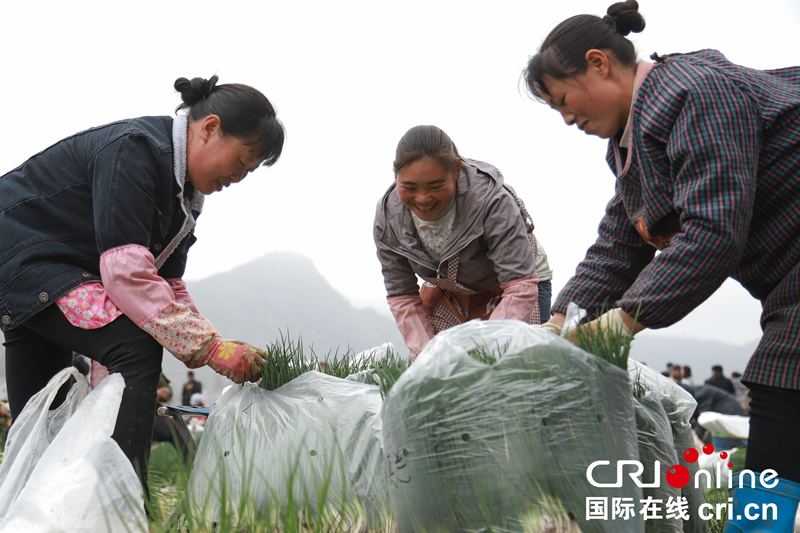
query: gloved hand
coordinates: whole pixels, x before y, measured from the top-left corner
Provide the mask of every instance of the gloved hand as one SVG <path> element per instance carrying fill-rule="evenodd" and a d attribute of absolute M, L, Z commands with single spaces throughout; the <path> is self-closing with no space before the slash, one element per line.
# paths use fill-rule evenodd
<path fill-rule="evenodd" d="M 559 336 L 561 335 L 562 330 L 561 326 L 558 325 L 554 323 L 548 322 L 546 323 L 541 325 L 540 328 L 547 331 L 555 334 Z"/>
<path fill-rule="evenodd" d="M 215 337 L 209 342 L 208 352 L 211 356 L 207 364 L 218 373 L 224 375 L 236 383 L 241 383 L 245 381 L 255 381 L 260 377 L 261 369 L 259 365 L 264 364 L 264 358 L 269 356 L 268 352 L 257 348 L 241 341 Z"/>
<path fill-rule="evenodd" d="M 616 335 L 618 334 L 624 339 L 633 338 L 633 334 L 630 328 L 626 324 L 620 313 L 620 309 L 611 309 L 596 319 L 591 321 L 586 324 L 580 326 L 566 335 L 567 339 L 572 342 L 578 344 L 578 338 L 577 333 L 578 329 L 589 328 L 593 331 L 602 331 L 607 337 L 609 333 Z"/>

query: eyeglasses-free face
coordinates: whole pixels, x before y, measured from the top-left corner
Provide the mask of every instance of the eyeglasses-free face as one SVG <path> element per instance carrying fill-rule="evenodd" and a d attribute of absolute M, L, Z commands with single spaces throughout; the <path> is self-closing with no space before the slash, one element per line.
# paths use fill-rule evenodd
<path fill-rule="evenodd" d="M 460 173 L 460 161 L 457 161 L 455 173 L 450 172 L 444 165 L 429 157 L 424 157 L 405 166 L 396 174 L 397 193 L 402 203 L 418 217 L 423 220 L 428 221 L 435 219 L 454 198 L 456 190 L 456 182 Z"/>

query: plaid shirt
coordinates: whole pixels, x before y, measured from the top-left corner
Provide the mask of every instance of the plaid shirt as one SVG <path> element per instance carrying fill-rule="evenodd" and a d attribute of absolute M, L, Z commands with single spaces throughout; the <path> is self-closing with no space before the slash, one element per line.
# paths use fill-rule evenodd
<path fill-rule="evenodd" d="M 640 322 L 650 328 L 662 328 L 676 323 L 710 296 L 729 277 L 736 279 L 765 306 L 761 322 L 766 334 L 745 375 L 746 381 L 800 390 L 800 206 L 800 67 L 763 72 L 732 64 L 717 51 L 707 50 L 666 57 L 645 77 L 634 98 L 629 150 L 621 149 L 616 138 L 609 141 L 608 164 L 617 176 L 616 191 L 600 224 L 598 238 L 556 301 L 552 311 L 564 314 L 570 300 L 595 313 L 605 302 L 638 317 Z M 777 325 L 770 330 L 769 321 L 775 319 Z M 651 243 L 662 248 L 658 255 Z"/>

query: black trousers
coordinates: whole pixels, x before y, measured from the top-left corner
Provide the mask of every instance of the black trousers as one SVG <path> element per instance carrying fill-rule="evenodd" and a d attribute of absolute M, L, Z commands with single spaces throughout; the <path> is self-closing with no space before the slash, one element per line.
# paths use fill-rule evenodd
<path fill-rule="evenodd" d="M 12 330 L 4 332 L 5 342 L 6 375 L 9 404 L 14 419 L 18 416 L 29 399 L 43 388 L 56 373 L 72 364 L 72 351 L 78 352 L 107 367 L 110 373 L 119 372 L 126 381 L 113 437 L 138 472 L 148 499 L 147 472 L 156 407 L 156 393 L 162 362 L 162 346 L 126 316 L 121 316 L 106 326 L 92 330 L 84 330 L 72 325 L 55 304 L 51 305 Z M 51 409 L 57 407 L 65 398 L 68 386 L 60 391 Z"/>
<path fill-rule="evenodd" d="M 745 465 L 746 468 L 759 473 L 767 469 L 774 469 L 781 478 L 800 483 L 800 463 L 797 459 L 798 443 L 800 443 L 800 391 L 771 387 L 759 384 L 747 383 L 750 390 L 750 427 Z"/>

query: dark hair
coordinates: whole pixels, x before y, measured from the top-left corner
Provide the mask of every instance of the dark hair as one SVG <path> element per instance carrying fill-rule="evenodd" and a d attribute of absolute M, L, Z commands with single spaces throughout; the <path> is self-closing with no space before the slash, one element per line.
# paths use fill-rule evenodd
<path fill-rule="evenodd" d="M 712 372 L 724 373 L 723 372 L 723 367 L 720 365 L 715 365 L 711 367 Z"/>
<path fill-rule="evenodd" d="M 527 90 L 535 100 L 543 101 L 542 93 L 549 95 L 543 80 L 546 75 L 558 81 L 584 72 L 587 67 L 585 56 L 589 50 L 596 49 L 608 53 L 624 67 L 635 68 L 637 60 L 635 47 L 625 36 L 632 32 L 641 32 L 645 26 L 645 20 L 638 11 L 638 4 L 636 0 L 627 0 L 611 5 L 607 11 L 607 15 L 601 18 L 594 15 L 580 15 L 569 18 L 554 28 L 546 38 L 535 55 L 531 57 L 523 74 Z"/>
<path fill-rule="evenodd" d="M 688 366 L 683 366 L 683 373 L 684 377 L 691 377 L 692 373 L 691 372 L 691 368 Z"/>
<path fill-rule="evenodd" d="M 739 378 L 743 375 L 741 373 L 734 371 L 736 372 L 732 372 L 731 377 L 734 378 Z"/>
<path fill-rule="evenodd" d="M 277 118 L 276 113 L 271 103 L 260 91 L 243 84 L 225 84 L 217 85 L 218 76 L 214 75 L 208 80 L 201 78 L 178 78 L 173 86 L 181 95 L 183 103 L 176 108 L 176 113 L 182 109 L 188 109 L 188 114 L 193 122 L 213 114 L 220 118 L 222 132 L 255 147 L 253 151 L 264 159 L 262 165 L 267 166 L 273 165 L 279 158 L 282 152 L 285 134 L 283 126 Z"/>
<path fill-rule="evenodd" d="M 444 131 L 434 125 L 419 125 L 408 130 L 402 137 L 397 146 L 395 160 L 393 164 L 393 168 L 395 175 L 407 165 L 425 157 L 430 157 L 447 168 L 451 173 L 455 173 L 456 167 L 456 161 L 460 160 L 460 156 L 454 143 Z"/>

